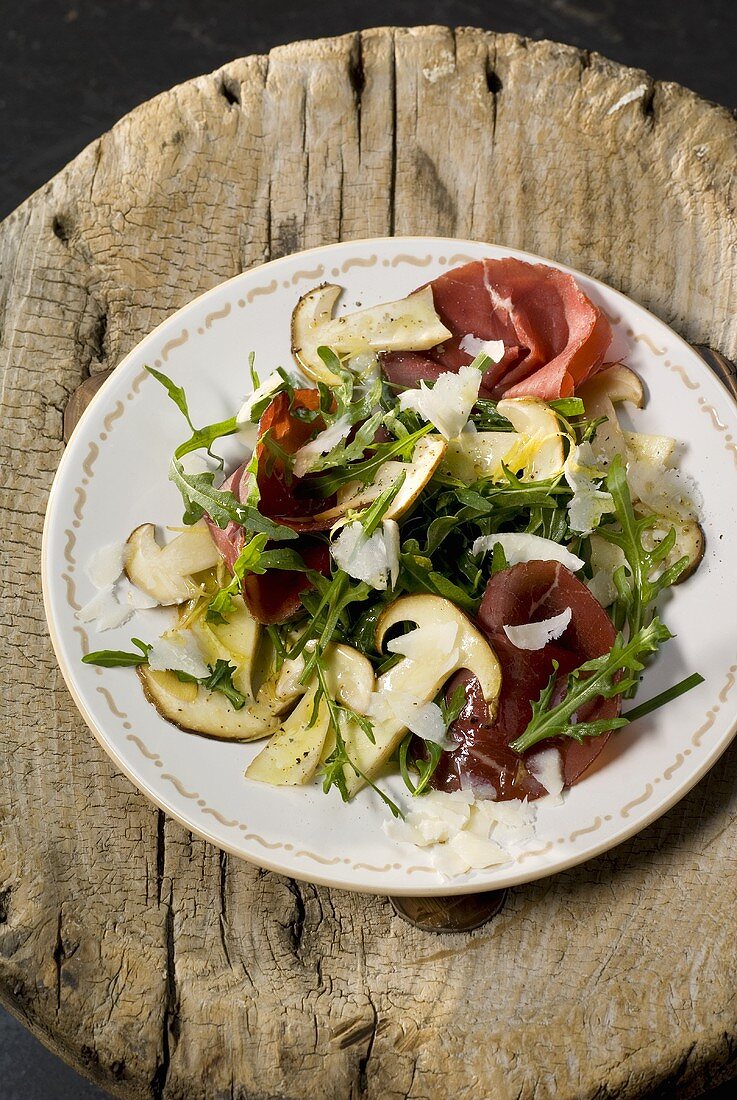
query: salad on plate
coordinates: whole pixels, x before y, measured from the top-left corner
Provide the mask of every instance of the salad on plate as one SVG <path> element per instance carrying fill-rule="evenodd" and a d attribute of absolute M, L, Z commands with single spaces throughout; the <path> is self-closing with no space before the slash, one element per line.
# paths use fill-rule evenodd
<path fill-rule="evenodd" d="M 633 430 L 647 391 L 632 368 L 608 359 L 611 324 L 567 272 L 509 257 L 474 261 L 449 271 L 401 300 L 335 314 L 342 287 L 323 283 L 299 298 L 291 318 L 292 364 L 249 364 L 253 390 L 232 417 L 203 427 L 177 381 L 148 367 L 183 418 L 186 437 L 172 455 L 167 475 L 184 501 L 182 525 L 162 541 L 153 521 L 137 527 L 122 544 L 101 547 L 87 568 L 98 593 L 77 615 L 101 629 L 120 625 L 135 611 L 171 607 L 171 623 L 160 637 L 132 638 L 130 650 L 98 650 L 83 657 L 86 663 L 135 668 L 145 695 L 163 718 L 190 734 L 255 744 L 244 782 L 296 787 L 314 784 L 347 802 L 366 786 L 388 806 L 386 829 L 395 840 L 431 848 L 448 875 L 505 862 L 511 828 L 529 829 L 535 800 L 554 800 L 589 774 L 606 743 L 622 726 L 702 682 L 696 672 L 646 703 L 633 702 L 644 667 L 672 637 L 661 615 L 665 591 L 691 576 L 705 553 L 696 490 L 678 470 L 679 441 Z M 231 436 L 243 447 L 241 464 L 225 470 L 217 440 Z M 402 806 L 381 785 L 389 773 L 401 775 L 407 796 Z"/>

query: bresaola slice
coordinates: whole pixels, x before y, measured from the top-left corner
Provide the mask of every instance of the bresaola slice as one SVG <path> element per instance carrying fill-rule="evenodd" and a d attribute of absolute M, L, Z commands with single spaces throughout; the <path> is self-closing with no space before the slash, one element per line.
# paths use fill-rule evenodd
<path fill-rule="evenodd" d="M 458 748 L 443 755 L 432 784 L 446 791 L 469 785 L 500 800 L 528 797 L 534 800 L 547 792 L 524 766 L 524 759 L 508 747 L 526 728 L 532 715 L 531 701 L 537 699 L 553 673 L 553 661 L 558 661 L 559 671 L 554 705 L 565 690 L 566 674 L 588 660 L 609 652 L 617 634 L 608 616 L 586 588 L 560 563 L 534 560 L 500 571 L 490 579 L 476 620 L 494 648 L 502 668 L 502 689 L 495 721 L 490 724 L 476 679 L 462 672 L 447 687 L 448 698 L 459 682 L 465 685 L 466 701 L 463 711 L 449 731 L 449 736 L 458 742 Z M 544 742 L 529 751 L 528 758 L 555 744 L 561 754 L 565 787 L 574 784 L 604 748 L 609 733 L 578 743 L 565 737 Z M 570 607 L 572 620 L 561 637 L 538 651 L 520 650 L 504 634 L 504 627 L 548 619 Z M 619 715 L 620 699 L 600 700 L 591 705 L 581 718 L 608 719 Z"/>
<path fill-rule="evenodd" d="M 382 355 L 382 369 L 387 380 L 401 387 L 417 386 L 420 380 L 434 381 L 442 371 L 455 371 L 472 361 L 472 356 L 460 347 L 469 334 L 481 340 L 503 340 L 505 347 L 504 357 L 484 374 L 480 396 L 490 398 L 532 396 L 547 400 L 571 396 L 579 385 L 602 365 L 612 336 L 608 320 L 578 286 L 572 276 L 544 264 L 530 264 L 512 257 L 499 260 L 475 261 L 455 269 L 431 281 L 435 307 L 444 325 L 453 333 L 452 339 L 426 352 L 393 353 Z"/>
<path fill-rule="evenodd" d="M 258 447 L 259 511 L 266 516 L 301 533 L 322 530 L 333 521 L 313 521 L 312 515 L 331 506 L 335 498 L 313 497 L 302 488 L 308 480 L 295 478 L 285 471 L 284 465 L 262 442 Z M 262 575 L 252 574 L 244 580 L 243 595 L 250 612 L 257 621 L 268 625 L 286 621 L 301 609 L 300 593 L 312 585 L 303 575 L 295 571 L 271 570 Z M 260 437 L 268 430 L 280 450 L 293 455 L 320 428 L 320 424 L 305 422 L 292 414 L 294 407 L 315 410 L 319 404 L 319 393 L 315 390 L 296 390 L 292 410 L 287 394 L 279 394 L 262 415 L 259 431 Z M 209 530 L 230 572 L 246 541 L 244 529 L 233 521 L 223 530 L 206 517 Z M 304 558 L 307 568 L 330 575 L 330 555 L 327 545 L 302 533 L 299 538 L 288 545 Z M 222 485 L 222 489 L 231 491 L 241 503 L 246 501 L 249 475 L 245 464 L 236 469 Z"/>

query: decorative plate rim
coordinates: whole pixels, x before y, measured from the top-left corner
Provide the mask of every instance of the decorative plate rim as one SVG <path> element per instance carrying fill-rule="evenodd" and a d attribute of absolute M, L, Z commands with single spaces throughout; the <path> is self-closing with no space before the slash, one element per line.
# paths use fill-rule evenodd
<path fill-rule="evenodd" d="M 559 873 L 614 848 L 654 822 L 683 798 L 706 774 L 737 735 L 737 711 L 719 743 L 712 747 L 692 774 L 641 817 L 611 836 L 582 851 L 572 851 L 550 867 L 521 868 L 517 862 L 505 875 L 497 872 L 494 881 L 438 879 L 437 886 L 419 888 L 409 883 L 354 882 L 328 873 L 279 861 L 247 851 L 210 830 L 204 822 L 187 817 L 141 773 L 137 772 L 89 711 L 64 656 L 51 605 L 49 554 L 51 520 L 62 478 L 71 459 L 71 448 L 67 446 L 62 455 L 49 493 L 42 535 L 41 568 L 43 603 L 54 652 L 67 687 L 88 728 L 113 762 L 150 801 L 185 827 L 221 849 L 264 868 L 321 885 L 367 893 L 405 895 L 456 895 L 517 885 Z M 594 284 L 641 312 L 668 332 L 691 356 L 695 355 L 708 378 L 717 385 L 733 411 L 737 411 L 737 402 L 728 388 L 679 334 L 645 307 L 603 281 L 571 267 L 526 251 L 481 241 L 447 237 L 397 236 L 359 239 L 318 246 L 257 265 L 218 284 L 194 298 L 165 318 L 127 353 L 101 387 L 78 422 L 75 434 L 97 413 L 111 389 L 134 358 L 140 358 L 180 314 L 223 293 L 224 289 L 260 272 L 268 272 L 313 254 L 400 243 L 433 247 L 445 244 L 456 249 L 485 247 L 533 262 L 546 262 Z M 569 840 L 599 828 L 599 818 L 593 828 L 574 830 Z M 652 789 L 622 808 L 633 807 L 652 795 Z M 541 855 L 554 845 L 550 844 L 523 855 Z M 724 695 L 735 681 L 732 674 L 721 691 Z M 219 315 L 228 316 L 231 305 Z M 315 273 L 303 273 L 313 281 Z M 396 255 L 394 266 L 404 258 Z M 396 864 L 396 870 L 411 871 Z M 294 286 L 300 272 L 294 273 Z"/>

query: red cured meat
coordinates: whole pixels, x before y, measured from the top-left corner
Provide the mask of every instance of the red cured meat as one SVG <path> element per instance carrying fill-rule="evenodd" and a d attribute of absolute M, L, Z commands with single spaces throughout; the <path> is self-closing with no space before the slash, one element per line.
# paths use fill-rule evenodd
<path fill-rule="evenodd" d="M 424 353 L 392 353 L 381 356 L 385 377 L 399 386 L 418 385 L 421 379 L 432 380 L 444 371 L 456 371 L 474 358 L 459 346 L 468 333 L 482 340 L 504 340 L 505 356 L 484 374 L 479 396 L 490 398 L 532 396 L 547 400 L 571 396 L 578 385 L 602 366 L 612 333 L 606 317 L 578 287 L 573 277 L 550 266 L 509 259 L 475 261 L 446 273 L 431 282 L 436 311 L 453 336 L 450 340 Z"/>
<path fill-rule="evenodd" d="M 310 511 L 329 507 L 331 502 L 319 498 L 302 500 L 295 495 L 296 478 L 289 482 L 278 459 L 267 473 L 266 462 L 269 453 L 263 444 L 259 451 L 259 471 L 257 475 L 261 495 L 259 510 L 274 520 L 301 532 L 308 530 L 320 530 L 325 524 L 311 522 Z M 262 575 L 252 574 L 244 579 L 243 595 L 250 612 L 257 621 L 266 624 L 283 622 L 294 616 L 301 608 L 300 593 L 312 585 L 301 573 L 283 570 L 272 570 Z M 269 427 L 279 446 L 288 453 L 295 453 L 312 434 L 316 428 L 290 416 L 288 398 L 280 394 L 266 411 L 261 421 L 261 433 Z M 206 516 L 206 521 L 214 541 L 231 572 L 245 541 L 244 529 L 233 521 L 223 530 Z M 326 544 L 306 535 L 302 535 L 288 545 L 304 558 L 307 568 L 316 570 L 327 576 L 330 571 L 330 555 Z M 222 489 L 229 490 L 242 502 L 246 500 L 248 477 L 245 464 L 234 471 L 223 484 Z M 316 408 L 317 390 L 296 391 L 295 400 L 302 408 Z M 279 514 L 281 508 L 289 510 L 290 516 Z"/>
<path fill-rule="evenodd" d="M 466 684 L 466 707 L 449 731 L 460 747 L 444 754 L 432 781 L 439 789 L 454 790 L 464 782 L 479 787 L 481 794 L 490 784 L 499 800 L 524 797 L 537 798 L 546 791 L 522 765 L 524 759 L 507 747 L 524 731 L 532 715 L 531 700 L 536 700 L 553 672 L 553 659 L 560 665 L 554 704 L 565 688 L 565 675 L 579 665 L 610 650 L 617 634 L 610 620 L 588 589 L 563 566 L 553 562 L 534 561 L 513 566 L 494 575 L 489 581 L 478 616 L 478 625 L 490 640 L 502 668 L 502 689 L 495 721 L 490 724 L 477 679 L 463 672 L 448 687 L 449 694 L 458 682 Z M 555 744 L 561 754 L 565 786 L 574 784 L 604 748 L 609 733 L 578 743 L 566 737 L 540 743 L 528 752 L 526 759 Z M 524 651 L 511 644 L 502 627 L 544 620 L 571 607 L 571 622 L 561 637 L 538 651 Z M 581 717 L 603 719 L 617 717 L 620 707 L 619 698 L 594 702 Z"/>
<path fill-rule="evenodd" d="M 287 472 L 279 458 L 272 455 L 264 443 L 257 446 L 258 466 L 257 479 L 260 493 L 259 510 L 270 518 L 297 531 L 316 531 L 328 529 L 334 520 L 316 520 L 315 514 L 329 509 L 336 502 L 334 497 L 325 499 L 310 493 L 311 477 L 297 478 Z M 320 396 L 316 389 L 294 390 L 294 405 L 291 410 L 288 393 L 280 393 L 264 412 L 259 427 L 260 437 L 268 431 L 279 448 L 288 454 L 293 455 L 319 431 L 324 429 L 324 423 L 319 419 L 315 422 L 306 422 L 293 415 L 293 407 L 314 411 L 319 408 Z"/>

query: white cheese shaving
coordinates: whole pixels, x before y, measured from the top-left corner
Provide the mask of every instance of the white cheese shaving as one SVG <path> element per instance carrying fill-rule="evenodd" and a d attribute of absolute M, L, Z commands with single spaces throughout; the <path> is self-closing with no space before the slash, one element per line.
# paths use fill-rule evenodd
<path fill-rule="evenodd" d="M 386 646 L 389 652 L 400 654 L 416 661 L 431 661 L 435 664 L 439 659 L 443 661 L 455 657 L 459 628 L 457 622 L 441 622 L 432 625 L 422 626 L 389 641 Z"/>
<path fill-rule="evenodd" d="M 460 368 L 457 373 L 447 372 L 440 374 L 431 389 L 423 380 L 419 388 L 406 390 L 399 397 L 400 408 L 404 410 L 410 409 L 416 412 L 424 420 L 433 424 L 446 440 L 454 439 L 463 431 L 477 398 L 482 376 L 480 371 L 469 365 Z"/>
<path fill-rule="evenodd" d="M 133 608 L 121 606 L 114 593 L 111 585 L 97 591 L 93 597 L 77 612 L 75 617 L 81 621 L 87 623 L 94 622 L 98 631 L 102 632 L 122 626 L 130 618 Z"/>
<path fill-rule="evenodd" d="M 563 612 L 542 621 L 514 626 L 503 625 L 503 629 L 509 640 L 519 649 L 529 651 L 540 650 L 551 641 L 560 637 L 568 626 L 572 615 L 571 608 L 566 608 Z"/>
<path fill-rule="evenodd" d="M 606 472 L 597 467 L 597 462 L 590 443 L 583 443 L 572 448 L 564 464 L 564 476 L 574 495 L 568 505 L 570 530 L 583 534 L 590 534 L 599 524 L 603 515 L 614 511 L 614 504 L 611 494 L 597 488 L 596 483 L 604 478 Z"/>
<path fill-rule="evenodd" d="M 652 511 L 672 521 L 693 521 L 698 519 L 699 509 L 695 500 L 698 495 L 696 488 L 684 473 L 676 469 L 642 461 L 629 461 L 627 468 L 627 478 L 633 499 L 640 502 Z"/>
<path fill-rule="evenodd" d="M 400 543 L 400 531 L 398 523 L 394 520 L 389 519 L 385 519 L 382 524 L 383 528 L 387 562 L 392 587 L 396 586 L 399 575 Z"/>
<path fill-rule="evenodd" d="M 378 590 L 386 590 L 390 578 L 394 578 L 398 575 L 399 563 L 399 541 L 396 533 L 390 528 L 388 538 L 385 525 L 368 537 L 360 523 L 353 522 L 343 527 L 331 545 L 331 554 L 337 565 L 353 578 L 363 581 Z"/>
<path fill-rule="evenodd" d="M 184 631 L 168 637 L 166 635 L 156 640 L 148 654 L 149 667 L 153 670 L 164 671 L 177 670 L 199 678 L 207 676 L 210 671 L 203 657 L 195 636 L 190 631 Z"/>
<path fill-rule="evenodd" d="M 564 780 L 561 754 L 557 748 L 551 747 L 526 758 L 525 767 L 550 795 L 557 796 L 561 794 L 564 786 Z"/>
<path fill-rule="evenodd" d="M 253 408 L 258 402 L 274 393 L 284 380 L 278 371 L 273 371 L 245 400 L 236 417 L 236 423 L 242 428 L 250 424 Z"/>
<path fill-rule="evenodd" d="M 351 430 L 352 424 L 350 417 L 346 415 L 339 418 L 331 425 L 303 446 L 295 453 L 293 470 L 296 477 L 304 477 L 309 471 L 315 459 L 329 452 L 338 444 L 347 437 Z"/>
<path fill-rule="evenodd" d="M 111 543 L 100 548 L 93 553 L 88 562 L 86 568 L 87 575 L 97 589 L 107 589 L 112 587 L 120 577 L 124 569 L 126 547 L 125 543 Z"/>
<path fill-rule="evenodd" d="M 470 333 L 464 336 L 459 345 L 460 350 L 474 358 L 481 354 L 485 355 L 492 363 L 497 364 L 503 359 L 505 352 L 505 346 L 503 340 L 493 340 L 485 341 Z"/>
<path fill-rule="evenodd" d="M 404 821 L 384 821 L 383 830 L 390 839 L 426 850 L 436 870 L 448 878 L 509 862 L 514 850 L 521 850 L 529 840 L 534 838 L 534 810 L 526 801 L 494 802 L 478 799 L 471 790 L 459 790 L 452 793 L 433 791 L 414 801 Z"/>
<path fill-rule="evenodd" d="M 472 547 L 472 555 L 477 556 L 493 550 L 494 545 L 501 544 L 507 561 L 510 566 L 529 561 L 557 561 L 574 573 L 583 567 L 584 562 L 560 544 L 548 539 L 529 533 L 498 533 L 498 534 L 480 537 L 475 540 Z"/>

